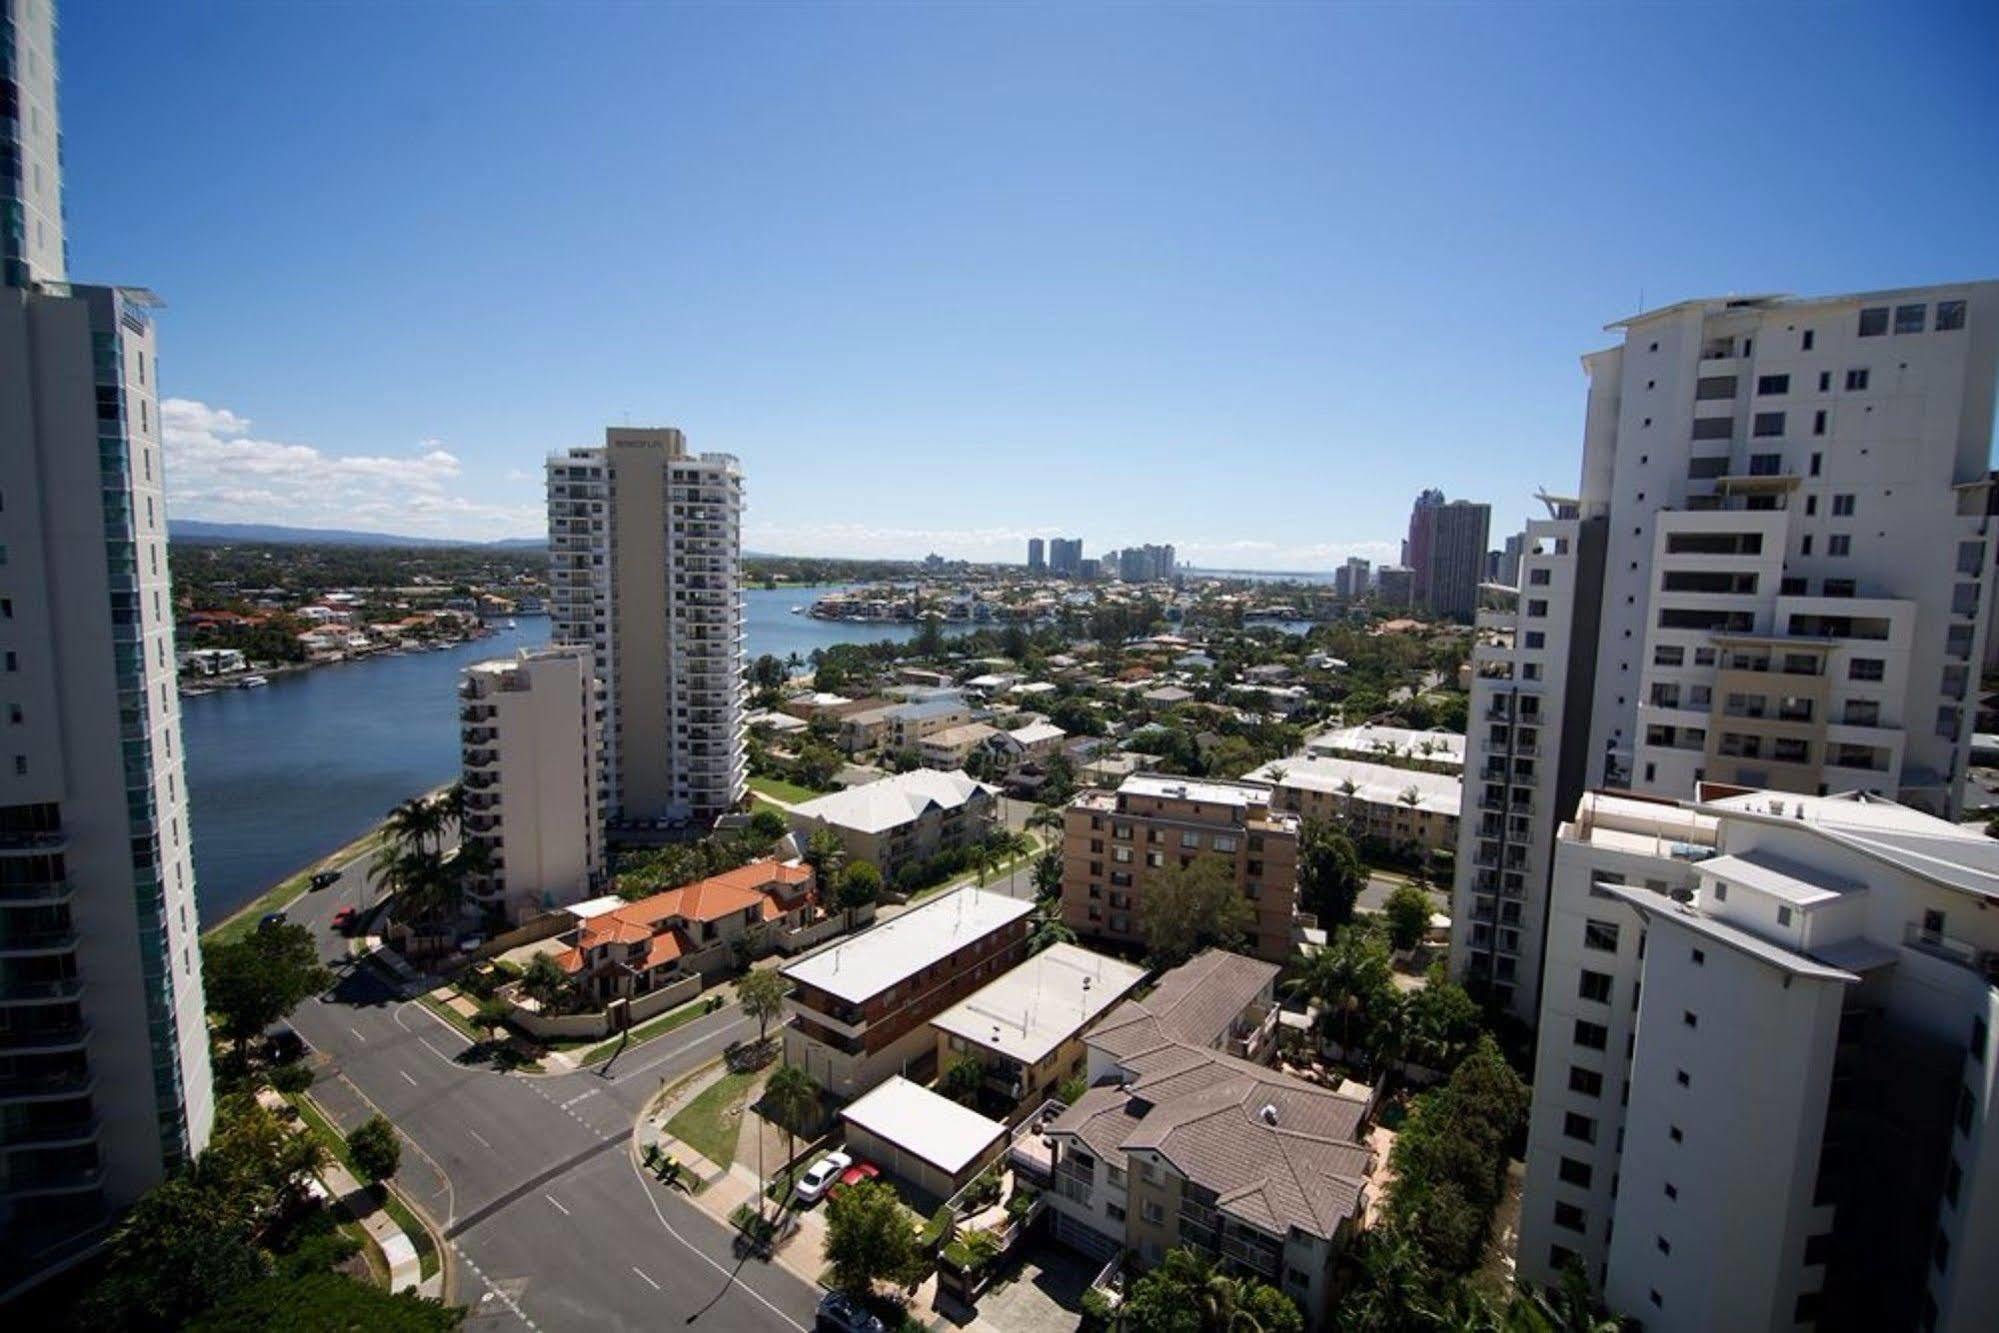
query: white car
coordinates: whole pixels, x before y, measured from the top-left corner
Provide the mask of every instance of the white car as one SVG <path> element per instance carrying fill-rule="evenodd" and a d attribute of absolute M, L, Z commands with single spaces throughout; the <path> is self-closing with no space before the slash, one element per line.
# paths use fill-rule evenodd
<path fill-rule="evenodd" d="M 843 1152 L 833 1152 L 820 1159 L 796 1180 L 794 1189 L 795 1195 L 801 1202 L 810 1203 L 818 1200 L 844 1170 L 853 1164 L 852 1157 Z"/>

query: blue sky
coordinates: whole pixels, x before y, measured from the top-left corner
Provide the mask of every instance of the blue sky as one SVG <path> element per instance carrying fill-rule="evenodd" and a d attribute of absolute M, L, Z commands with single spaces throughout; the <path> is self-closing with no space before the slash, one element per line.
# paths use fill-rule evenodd
<path fill-rule="evenodd" d="M 1028 534 L 1081 534 L 1090 551 L 1167 540 L 1201 564 L 1302 569 L 1388 554 L 1422 486 L 1495 504 L 1495 533 L 1514 529 L 1535 487 L 1575 484 L 1585 386 L 1576 360 L 1637 306 L 1732 291 L 1826 292 L 1999 275 L 1999 12 L 1988 6 L 1125 5 L 264 4 L 69 0 L 62 28 L 70 238 L 75 277 L 151 285 L 167 299 L 161 384 L 174 403 L 170 482 L 176 515 L 487 537 L 540 532 L 541 458 L 620 422 L 680 425 L 697 447 L 740 455 L 750 486 L 749 546 L 786 552 L 1019 558 Z"/>

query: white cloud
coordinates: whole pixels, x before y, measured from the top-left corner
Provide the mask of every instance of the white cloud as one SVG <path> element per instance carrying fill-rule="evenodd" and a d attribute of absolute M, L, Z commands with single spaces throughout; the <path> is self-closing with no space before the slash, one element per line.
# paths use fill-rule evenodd
<path fill-rule="evenodd" d="M 464 478 L 461 460 L 437 439 L 424 439 L 407 455 L 332 454 L 308 445 L 260 439 L 251 433 L 251 421 L 227 409 L 188 399 L 170 398 L 161 403 L 167 491 L 170 509 L 176 517 L 243 522 L 278 521 L 295 526 L 360 527 L 407 534 L 481 539 L 538 534 L 546 518 L 541 506 L 481 502 L 459 492 Z"/>

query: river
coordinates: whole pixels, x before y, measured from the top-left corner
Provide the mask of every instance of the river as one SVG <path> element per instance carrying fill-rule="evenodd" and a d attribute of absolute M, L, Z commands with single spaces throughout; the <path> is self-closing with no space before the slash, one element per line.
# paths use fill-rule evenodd
<path fill-rule="evenodd" d="M 182 720 L 198 900 L 204 920 L 217 921 L 278 880 L 361 835 L 399 801 L 452 780 L 459 771 L 459 732 L 455 687 L 463 667 L 547 641 L 548 619 L 525 617 L 518 626 L 451 649 L 363 659 L 276 677 L 262 690 L 224 690 L 182 700 Z M 838 643 L 909 639 L 915 627 L 818 621 L 789 611 L 835 589 L 830 586 L 746 591 L 746 646 L 751 659 L 766 652 L 782 658 Z"/>

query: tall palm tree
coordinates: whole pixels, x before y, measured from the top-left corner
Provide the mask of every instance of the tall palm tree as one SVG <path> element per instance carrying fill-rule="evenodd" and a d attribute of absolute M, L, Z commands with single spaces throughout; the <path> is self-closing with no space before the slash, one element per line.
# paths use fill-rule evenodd
<path fill-rule="evenodd" d="M 434 848 L 444 830 L 446 814 L 442 804 L 418 796 L 398 804 L 387 816 L 385 827 L 391 842 L 404 851 L 420 851 Z"/>
<path fill-rule="evenodd" d="M 784 1064 L 774 1071 L 766 1084 L 762 1101 L 766 1115 L 780 1125 L 786 1136 L 786 1163 L 790 1164 L 795 1152 L 795 1135 L 798 1129 L 818 1106 L 818 1088 L 802 1068 Z"/>

